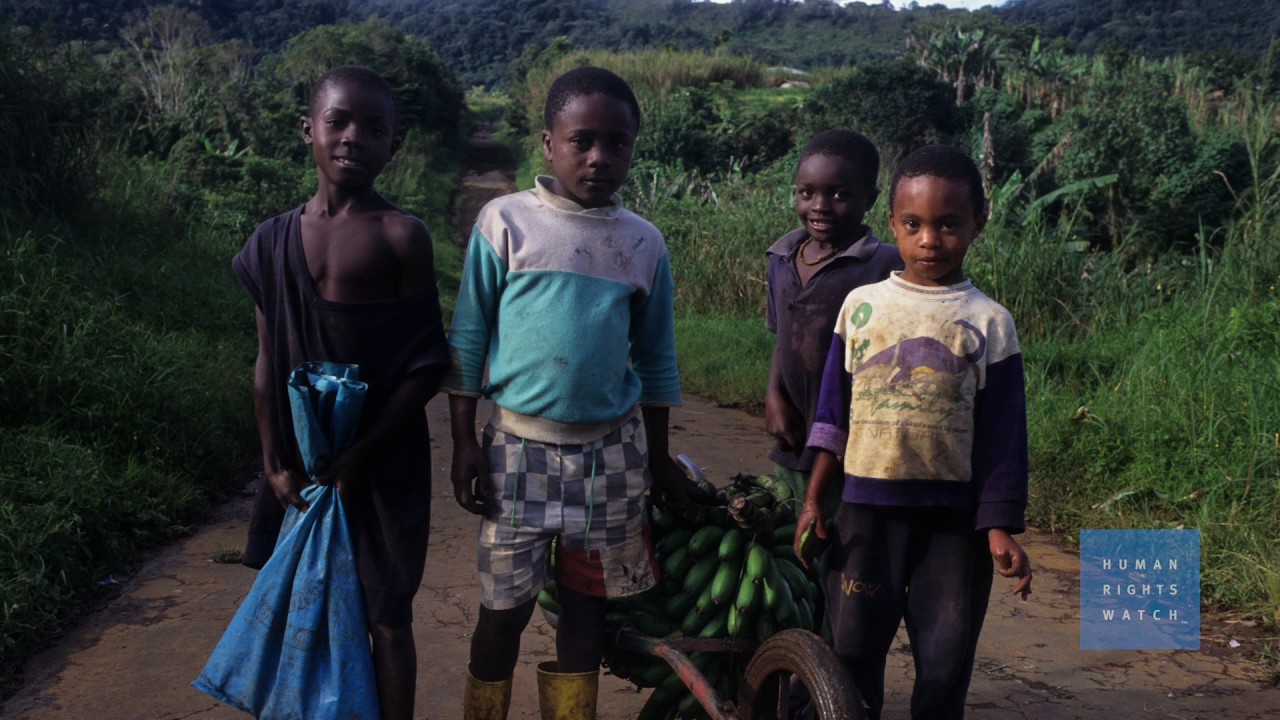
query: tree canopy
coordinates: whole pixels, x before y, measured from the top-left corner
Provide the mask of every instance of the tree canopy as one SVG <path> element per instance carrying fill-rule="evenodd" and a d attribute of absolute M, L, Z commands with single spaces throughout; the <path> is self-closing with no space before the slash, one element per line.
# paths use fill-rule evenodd
<path fill-rule="evenodd" d="M 376 17 L 425 40 L 463 85 L 507 86 L 509 65 L 529 46 L 540 49 L 562 36 L 576 48 L 622 50 L 653 48 L 724 51 L 749 55 L 762 62 L 804 69 L 851 66 L 861 62 L 893 59 L 905 53 L 909 36 L 925 37 L 944 25 L 966 25 L 966 32 L 1000 30 L 1016 44 L 1026 45 L 1038 34 L 1047 42 L 1059 38 L 1078 51 L 1093 54 L 1109 42 L 1149 58 L 1213 51 L 1256 61 L 1280 32 L 1280 18 L 1268 0 L 1241 0 L 1229 4 L 1207 0 L 1016 0 L 1005 6 L 972 12 L 923 3 L 911 10 L 896 10 L 886 3 L 865 2 L 841 5 L 831 0 L 734 0 L 725 4 L 688 0 L 370 0 L 361 4 L 346 0 L 172 0 L 167 4 L 202 17 L 219 40 L 241 39 L 260 53 L 275 52 L 290 38 L 313 27 Z M 115 45 L 121 31 L 147 13 L 147 0 L 101 0 L 91 3 L 68 0 L 12 0 L 0 18 L 21 26 L 46 29 L 61 39 Z"/>

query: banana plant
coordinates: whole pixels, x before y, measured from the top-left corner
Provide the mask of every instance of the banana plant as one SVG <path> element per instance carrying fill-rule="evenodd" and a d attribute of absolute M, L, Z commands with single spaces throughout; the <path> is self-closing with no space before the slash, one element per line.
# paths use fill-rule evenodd
<path fill-rule="evenodd" d="M 1003 184 L 993 187 L 990 194 L 990 225 L 1007 227 L 1022 227 L 1040 222 L 1046 209 L 1058 200 L 1071 195 L 1083 194 L 1109 186 L 1117 181 L 1118 175 L 1114 173 L 1080 180 L 1069 183 L 1037 197 L 1029 180 L 1024 180 L 1020 171 L 1015 171 Z"/>

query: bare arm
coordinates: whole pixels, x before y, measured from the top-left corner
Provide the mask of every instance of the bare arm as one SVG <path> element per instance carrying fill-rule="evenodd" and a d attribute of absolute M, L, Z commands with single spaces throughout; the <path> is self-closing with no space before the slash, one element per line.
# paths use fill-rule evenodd
<path fill-rule="evenodd" d="M 670 408 L 666 406 L 642 406 L 641 410 L 643 419 L 648 447 L 648 464 L 655 487 L 666 494 L 675 504 L 687 504 L 693 499 L 703 499 L 701 490 L 692 482 L 670 455 L 668 430 Z"/>
<path fill-rule="evenodd" d="M 476 437 L 475 424 L 477 398 L 463 395 L 449 395 L 451 430 L 454 448 L 451 475 L 456 500 L 461 507 L 475 514 L 483 514 L 486 501 L 490 494 L 487 463 Z"/>
<path fill-rule="evenodd" d="M 254 385 L 255 415 L 263 453 L 264 479 L 282 505 L 295 507 L 304 512 L 309 507 L 299 494 L 304 482 L 303 474 L 287 466 L 284 454 L 284 446 L 278 432 L 277 415 L 277 378 L 273 375 L 270 342 L 264 315 L 259 308 L 256 312 L 256 320 L 259 350 L 255 364 Z"/>
<path fill-rule="evenodd" d="M 826 526 L 822 511 L 822 499 L 828 483 L 838 481 L 843 471 L 837 456 L 826 450 L 818 450 L 801 511 L 797 520 L 793 546 L 796 556 L 807 569 L 809 559 L 801 551 L 802 539 L 810 527 L 820 540 L 827 540 Z"/>
<path fill-rule="evenodd" d="M 399 297 L 404 298 L 419 295 L 433 289 L 436 283 L 432 242 L 428 229 L 421 220 L 411 215 L 404 215 L 402 224 L 398 227 L 392 245 L 402 270 L 399 285 Z"/>
<path fill-rule="evenodd" d="M 369 429 L 356 440 L 353 445 L 340 453 L 329 467 L 316 478 L 320 484 L 335 484 L 344 497 L 356 483 L 365 482 L 367 463 L 391 435 L 411 419 L 415 413 L 423 413 L 425 404 L 436 391 L 444 372 L 443 366 L 431 365 L 419 369 L 402 379 L 394 389 L 386 405 Z"/>
<path fill-rule="evenodd" d="M 802 427 L 794 407 L 782 383 L 779 353 L 776 345 L 771 359 L 765 403 L 765 416 L 766 432 L 778 440 L 783 450 L 792 451 L 804 442 L 804 438 L 799 437 Z"/>

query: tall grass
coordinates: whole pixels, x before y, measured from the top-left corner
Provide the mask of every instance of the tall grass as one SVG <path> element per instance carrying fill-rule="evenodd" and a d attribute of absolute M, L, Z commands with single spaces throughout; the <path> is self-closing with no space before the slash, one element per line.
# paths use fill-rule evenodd
<path fill-rule="evenodd" d="M 632 176 L 624 191 L 636 212 L 658 224 L 668 244 L 676 287 L 677 347 L 682 383 L 686 391 L 709 396 L 721 404 L 753 409 L 761 408 L 774 336 L 764 326 L 764 304 L 767 281 L 764 252 L 775 239 L 796 225 L 790 202 L 789 172 L 775 172 L 746 177 L 732 172 L 723 178 L 656 167 Z"/>
<path fill-rule="evenodd" d="M 630 178 L 628 199 L 636 212 L 651 220 L 658 218 L 673 260 L 673 272 L 677 283 L 676 302 L 679 312 L 712 316 L 763 317 L 766 280 L 764 254 L 772 241 L 798 224 L 790 205 L 790 185 L 776 172 L 747 177 L 731 174 L 724 178 L 700 176 L 694 173 L 657 168 Z"/>
<path fill-rule="evenodd" d="M 1206 602 L 1280 620 L 1280 426 L 1280 176 L 1274 106 L 1256 102 L 1253 112 L 1232 121 L 1250 149 L 1255 181 L 1240 195 L 1236 217 L 1224 227 L 1204 228 L 1195 252 L 1142 259 L 1120 247 L 1109 253 L 1077 251 L 1083 216 L 1066 212 L 1053 222 L 1027 212 L 1000 212 L 968 254 L 966 270 L 978 286 L 1014 313 L 1026 360 L 1033 469 L 1029 521 L 1070 538 L 1085 527 L 1199 528 L 1203 539 L 1203 591 Z M 676 276 L 680 364 L 686 388 L 732 404 L 759 406 L 773 338 L 763 329 L 764 249 L 794 224 L 787 191 L 793 161 L 785 159 L 764 175 L 701 177 L 669 171 L 634 177 L 625 194 L 634 207 L 665 232 Z M 884 214 L 879 207 L 866 216 L 874 226 Z M 1031 202 L 1011 198 L 1018 211 Z"/>
<path fill-rule="evenodd" d="M 762 87 L 770 79 L 764 66 L 750 57 L 716 53 L 712 54 L 669 50 L 652 50 L 618 53 L 601 50 L 571 52 L 531 69 L 522 87 L 516 89 L 516 99 L 522 107 L 539 114 L 544 105 L 547 91 L 556 77 L 574 68 L 589 65 L 606 68 L 626 79 L 636 92 L 653 92 L 660 95 L 678 88 L 704 88 L 716 83 L 729 83 L 740 88 Z M 529 127 L 541 127 L 541 122 L 532 122 Z"/>
<path fill-rule="evenodd" d="M 165 193 L 141 192 L 121 206 L 118 192 L 96 209 L 82 210 L 83 219 L 102 218 L 82 225 L 6 223 L 0 254 L 0 351 L 6 399 L 0 412 L 0 570 L 0 666 L 14 679 L 13 664 L 77 613 L 82 599 L 110 574 L 126 567 L 137 551 L 186 530 L 212 502 L 242 484 L 253 441 L 249 380 L 253 354 L 252 309 L 229 271 L 224 239 L 190 230 L 172 214 Z M 157 188 L 167 171 L 161 164 L 122 161 L 115 165 L 120 188 Z"/>

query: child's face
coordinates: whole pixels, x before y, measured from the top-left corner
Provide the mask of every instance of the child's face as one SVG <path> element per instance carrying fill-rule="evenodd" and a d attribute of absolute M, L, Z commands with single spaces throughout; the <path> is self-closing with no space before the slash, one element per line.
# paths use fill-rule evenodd
<path fill-rule="evenodd" d="M 895 191 L 889 219 L 905 268 L 902 278 L 917 285 L 941 286 L 954 284 L 964 279 L 962 264 L 969 247 L 985 226 L 985 215 L 976 215 L 966 183 L 929 175 L 901 179 Z"/>
<path fill-rule="evenodd" d="M 555 188 L 557 193 L 587 208 L 601 207 L 609 204 L 612 196 L 626 180 L 632 158 L 636 134 L 638 129 L 636 119 L 628 103 L 602 94 L 572 97 L 565 107 L 555 115 L 553 127 L 542 132 L 544 155 L 550 164 L 557 182 Z"/>
<path fill-rule="evenodd" d="M 389 98 L 377 91 L 351 83 L 328 84 L 317 96 L 308 116 L 301 118 L 301 127 L 305 143 L 310 146 L 320 177 L 338 187 L 355 188 L 370 186 L 389 161 L 398 146 L 394 131 L 394 110 Z"/>
<path fill-rule="evenodd" d="M 862 237 L 863 217 L 875 200 L 878 191 L 861 183 L 854 168 L 844 159 L 828 155 L 816 154 L 803 159 L 797 171 L 795 185 L 795 209 L 810 237 L 820 243 L 839 245 Z"/>

